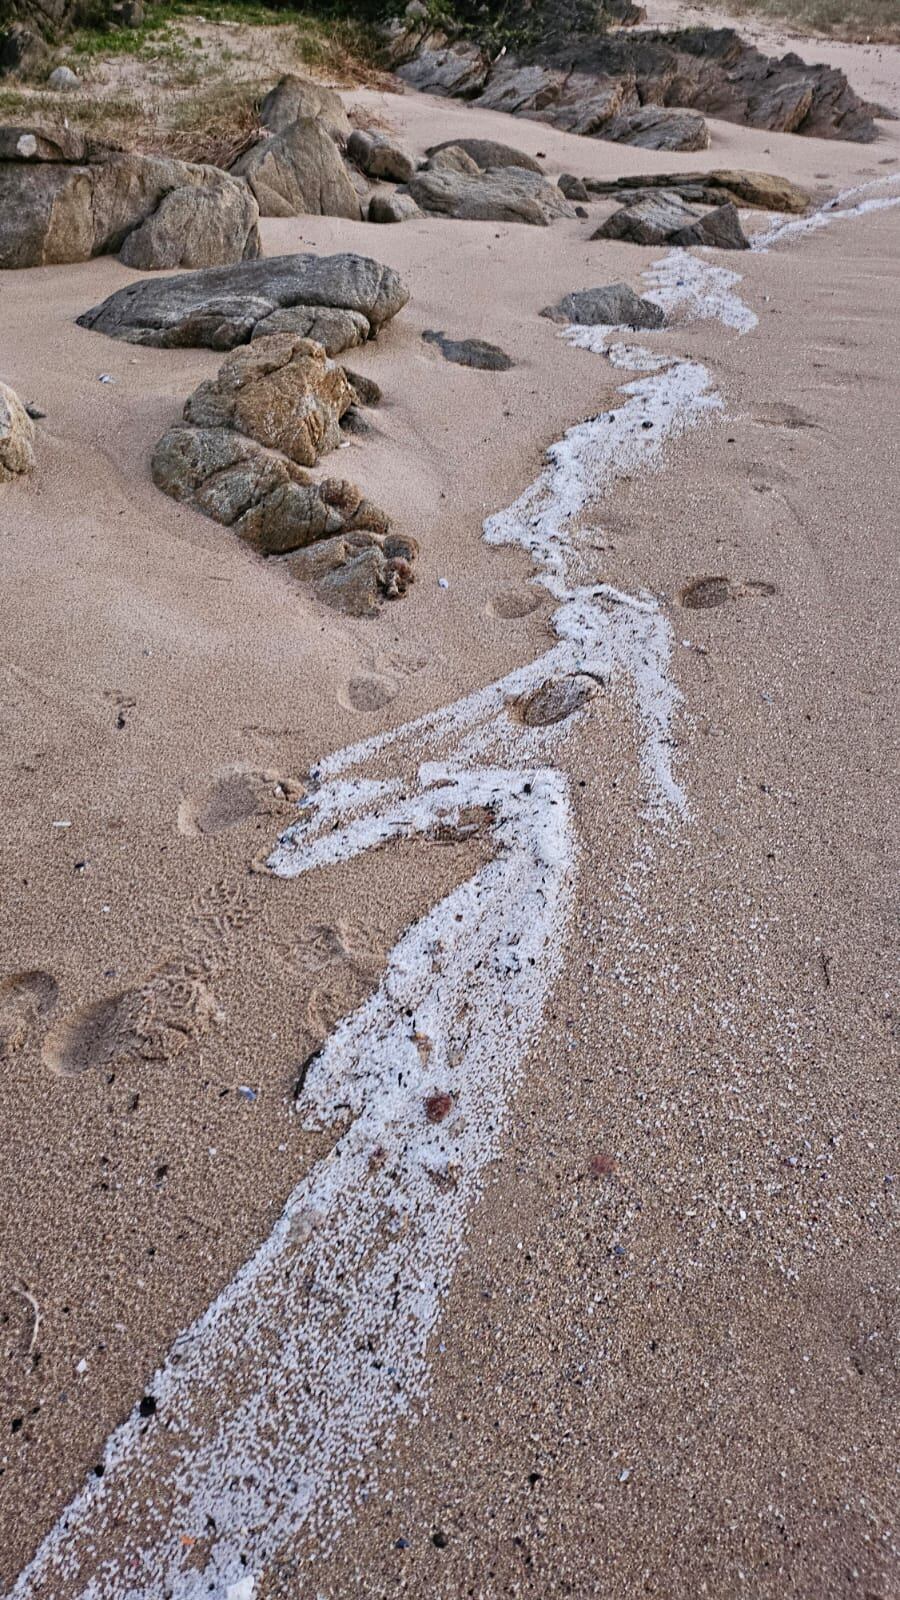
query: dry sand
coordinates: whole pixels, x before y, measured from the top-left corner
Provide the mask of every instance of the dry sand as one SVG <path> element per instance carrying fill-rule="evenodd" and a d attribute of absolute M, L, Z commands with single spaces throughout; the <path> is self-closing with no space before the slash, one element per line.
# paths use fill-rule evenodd
<path fill-rule="evenodd" d="M 667 836 L 645 821 L 629 697 L 603 693 L 563 746 L 578 847 L 576 897 L 562 967 L 428 1354 L 431 1385 L 422 1416 L 362 1466 L 363 1501 L 329 1552 L 301 1532 L 256 1577 L 254 1597 L 439 1596 L 895 1596 L 891 1464 L 894 1307 L 889 1222 L 896 1102 L 890 1072 L 897 1029 L 890 984 L 896 633 L 891 557 L 897 514 L 900 208 L 862 216 L 760 254 L 725 258 L 760 326 L 744 337 L 706 320 L 646 340 L 707 364 L 726 410 L 669 448 L 662 472 L 625 478 L 604 506 L 593 577 L 657 597 L 673 629 L 678 771 L 691 819 Z M 333 1142 L 303 1130 L 291 1100 L 301 1062 L 376 983 L 401 932 L 485 859 L 486 842 L 407 843 L 289 882 L 253 870 L 294 813 L 274 787 L 345 744 L 445 705 L 549 649 L 549 599 L 529 589 L 527 557 L 483 543 L 481 519 L 513 501 L 565 427 L 604 408 L 628 375 L 567 342 L 536 311 L 567 290 L 639 275 L 661 252 L 589 241 L 580 220 L 543 230 L 425 220 L 385 229 L 314 217 L 264 224 L 265 250 L 359 248 L 401 269 L 413 293 L 406 311 L 352 364 L 378 378 L 386 397 L 372 429 L 327 466 L 357 479 L 422 545 L 416 587 L 372 624 L 323 612 L 220 528 L 163 498 L 149 482 L 148 451 L 195 383 L 218 366 L 212 352 L 136 350 L 75 328 L 73 316 L 134 275 L 113 260 L 0 276 L 3 378 L 44 409 L 34 478 L 2 490 L 2 974 L 43 972 L 58 988 L 2 1061 L 3 1371 L 0 1581 L 8 1587 L 90 1473 L 173 1343 L 269 1234 L 290 1191 Z M 464 130 L 545 152 L 548 172 L 664 171 L 668 160 L 424 97 L 352 96 L 419 148 Z M 869 148 L 713 126 L 713 148 L 676 166 L 756 166 L 830 192 L 889 173 L 900 157 L 896 130 Z M 61 1026 L 92 1004 L 146 983 L 145 1012 L 172 995 L 174 970 L 201 1036 L 167 1035 L 165 1060 L 126 1056 L 61 1077 L 74 1045 Z M 420 338 L 427 327 L 499 342 L 517 362 L 505 375 L 455 368 Z M 682 585 L 708 574 L 775 587 L 704 612 L 679 607 Z M 539 596 L 537 609 L 510 618 L 509 594 Z"/>

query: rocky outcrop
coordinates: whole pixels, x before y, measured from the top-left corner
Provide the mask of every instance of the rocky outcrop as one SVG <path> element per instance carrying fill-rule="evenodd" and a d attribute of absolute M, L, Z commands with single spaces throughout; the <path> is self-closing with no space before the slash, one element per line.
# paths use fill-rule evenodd
<path fill-rule="evenodd" d="M 537 159 L 513 147 L 494 140 L 464 137 L 460 139 L 449 140 L 428 148 L 426 154 L 430 163 L 441 152 L 462 150 L 480 171 L 484 171 L 490 168 L 513 167 L 538 173 L 543 171 Z"/>
<path fill-rule="evenodd" d="M 34 464 L 34 424 L 14 391 L 0 381 L 0 483 L 31 472 Z"/>
<path fill-rule="evenodd" d="M 809 208 L 812 200 L 808 193 L 786 179 L 770 174 L 727 169 L 718 169 L 705 173 L 631 175 L 610 180 L 589 178 L 581 179 L 565 173 L 559 178 L 559 187 L 570 200 L 586 200 L 597 197 L 617 198 L 627 203 L 643 198 L 656 189 L 664 189 L 673 193 L 688 204 L 719 205 L 729 200 L 738 205 L 778 212 L 801 214 Z"/>
<path fill-rule="evenodd" d="M 123 251 L 123 260 L 146 269 L 205 266 L 255 257 L 259 254 L 258 209 L 245 184 L 214 167 L 113 150 L 67 130 L 50 132 L 38 127 L 0 127 L 0 268 L 20 268 L 85 260 L 97 255 Z"/>
<path fill-rule="evenodd" d="M 622 326 L 638 329 L 654 329 L 663 325 L 664 314 L 661 308 L 652 302 L 636 295 L 627 284 L 616 283 L 611 285 L 572 292 L 553 305 L 544 308 L 539 315 L 561 325 Z"/>
<path fill-rule="evenodd" d="M 730 201 L 704 214 L 697 212 L 686 205 L 676 194 L 661 190 L 613 213 L 592 235 L 591 239 L 616 239 L 644 245 L 668 244 L 678 246 L 703 245 L 726 249 L 748 249 L 749 243 L 741 228 L 737 210 Z"/>
<path fill-rule="evenodd" d="M 549 184 L 540 174 L 513 167 L 491 169 L 477 175 L 449 170 L 419 171 L 409 183 L 409 192 L 422 211 L 462 220 L 481 220 L 524 223 L 546 227 L 554 218 L 573 216 L 574 210 L 557 186 Z"/>
<path fill-rule="evenodd" d="M 359 221 L 361 215 L 359 199 L 335 141 L 318 118 L 304 117 L 296 120 L 281 132 L 259 141 L 233 163 L 231 173 L 246 180 L 256 200 L 261 215 L 286 217 L 307 214 L 335 215 Z"/>
<path fill-rule="evenodd" d="M 668 109 L 655 106 L 644 106 L 637 110 L 615 117 L 603 128 L 603 137 L 611 141 L 653 150 L 691 151 L 709 148 L 710 134 L 704 118 L 698 112 Z"/>
<path fill-rule="evenodd" d="M 333 139 L 342 146 L 350 138 L 352 127 L 340 96 L 335 90 L 300 75 L 286 75 L 262 100 L 259 113 L 260 125 L 275 134 L 283 133 L 298 120 L 313 118 L 318 120 Z"/>
<path fill-rule="evenodd" d="M 356 130 L 350 136 L 347 147 L 348 158 L 370 179 L 405 183 L 413 174 L 415 166 L 411 156 L 397 142 L 374 130 Z"/>
<path fill-rule="evenodd" d="M 201 428 L 231 428 L 258 442 L 279 451 L 301 466 L 313 467 L 321 455 L 337 447 L 341 440 L 340 421 L 354 401 L 354 393 L 341 367 L 329 359 L 320 344 L 285 332 L 258 339 L 243 347 L 222 365 L 216 379 L 202 382 L 185 404 L 184 421 Z"/>
<path fill-rule="evenodd" d="M 255 334 L 286 330 L 265 321 L 279 311 L 294 310 L 302 321 L 320 309 L 332 314 L 332 331 L 337 327 L 336 313 L 343 312 L 364 319 L 370 338 L 405 305 L 410 295 L 396 272 L 367 257 L 351 254 L 321 256 L 298 254 L 264 259 L 223 268 L 160 279 L 147 279 L 125 286 L 78 318 L 79 325 L 134 343 L 167 347 L 199 345 L 223 351 L 248 342 Z M 355 334 L 360 325 L 348 318 L 348 329 Z M 354 335 L 347 343 L 360 342 Z"/>
<path fill-rule="evenodd" d="M 498 346 L 480 339 L 464 339 L 460 340 L 449 338 L 442 331 L 426 330 L 421 334 L 424 341 L 436 345 L 445 359 L 454 364 L 481 370 L 508 371 L 514 364 L 511 358 Z"/>
<path fill-rule="evenodd" d="M 393 59 L 402 61 L 405 49 L 412 58 L 398 68 L 401 76 L 417 88 L 473 100 L 476 104 L 541 120 L 582 135 L 607 137 L 617 120 L 650 107 L 678 107 L 752 127 L 864 142 L 876 138 L 875 109 L 852 91 L 843 72 L 825 65 L 809 65 L 793 52 L 779 59 L 767 57 L 729 28 L 701 28 L 577 37 L 537 61 L 505 54 L 492 63 L 469 43 L 455 44 L 411 32 L 392 38 Z"/>

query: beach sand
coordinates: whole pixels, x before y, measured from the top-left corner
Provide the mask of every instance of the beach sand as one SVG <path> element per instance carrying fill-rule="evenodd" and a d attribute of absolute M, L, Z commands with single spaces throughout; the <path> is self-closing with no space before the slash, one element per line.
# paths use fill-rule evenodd
<path fill-rule="evenodd" d="M 676 765 L 690 814 L 668 833 L 647 820 L 630 698 L 602 691 L 563 746 L 577 841 L 577 876 L 560 968 L 428 1352 L 428 1398 L 358 1469 L 362 1500 L 329 1545 L 301 1529 L 255 1579 L 254 1596 L 802 1596 L 887 1598 L 899 1591 L 892 1528 L 891 1174 L 894 1169 L 896 1004 L 890 992 L 896 765 L 894 535 L 898 516 L 899 207 L 859 216 L 759 252 L 711 258 L 743 276 L 737 292 L 760 320 L 743 337 L 714 320 L 686 322 L 640 341 L 706 364 L 724 408 L 670 446 L 656 472 L 626 476 L 604 500 L 594 579 L 655 597 L 672 628 Z M 565 340 L 539 309 L 574 288 L 639 277 L 663 252 L 587 239 L 604 207 L 544 229 L 423 219 L 391 229 L 314 216 L 263 223 L 265 252 L 357 249 L 399 268 L 412 298 L 376 343 L 347 357 L 384 389 L 370 429 L 325 464 L 360 484 L 422 548 L 411 595 L 364 623 L 326 611 L 217 525 L 161 496 L 149 479 L 150 448 L 218 358 L 212 351 L 138 349 L 76 328 L 73 317 L 134 276 L 114 260 L 0 275 L 2 378 L 42 409 L 34 476 L 0 491 L 3 792 L 0 1021 L 6 1025 L 2 1094 L 3 1371 L 0 1584 L 8 1588 L 95 1466 L 172 1345 L 270 1233 L 292 1188 L 333 1146 L 330 1132 L 305 1132 L 292 1101 L 302 1063 L 378 983 L 400 934 L 489 856 L 487 840 L 409 841 L 291 881 L 260 871 L 315 763 L 336 749 L 452 703 L 551 648 L 550 603 L 523 552 L 484 543 L 482 520 L 515 500 L 565 428 L 610 406 L 628 375 Z M 461 133 L 498 137 L 580 176 L 737 166 L 780 172 L 823 196 L 900 170 L 896 126 L 869 148 L 712 125 L 712 150 L 675 158 L 620 148 L 455 103 L 364 90 L 347 99 L 392 124 L 414 151 Z M 97 1004 L 134 990 L 163 1033 L 100 1056 Z M 516 364 L 496 375 L 449 365 L 422 331 L 498 342 Z M 708 610 L 681 606 L 685 584 L 722 575 L 740 595 Z"/>

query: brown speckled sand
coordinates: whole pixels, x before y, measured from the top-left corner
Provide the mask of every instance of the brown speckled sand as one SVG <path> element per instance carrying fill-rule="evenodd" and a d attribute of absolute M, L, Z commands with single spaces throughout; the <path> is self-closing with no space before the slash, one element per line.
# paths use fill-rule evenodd
<path fill-rule="evenodd" d="M 679 761 L 692 819 L 644 877 L 636 866 L 645 834 L 629 705 L 612 694 L 567 743 L 580 852 L 577 902 L 563 969 L 435 1337 L 428 1411 L 378 1462 L 378 1483 L 327 1557 L 300 1539 L 256 1585 L 268 1597 L 527 1596 L 888 1600 L 900 1591 L 892 1531 L 896 1297 L 889 1210 L 896 1153 L 896 999 L 890 990 L 895 849 L 898 462 L 900 458 L 900 207 L 836 225 L 766 254 L 727 258 L 760 325 L 743 339 L 709 321 L 655 337 L 710 367 L 726 411 L 670 449 L 663 473 L 619 485 L 596 576 L 662 598 L 675 633 Z M 324 612 L 221 528 L 159 495 L 148 475 L 149 448 L 218 359 L 212 352 L 139 350 L 74 327 L 75 315 L 133 276 L 113 260 L 0 276 L 0 376 L 42 409 L 34 477 L 0 489 L 0 735 L 3 747 L 0 980 L 39 971 L 43 982 L 0 990 L 0 1026 L 17 1045 L 1 1062 L 0 1584 L 8 1587 L 95 1463 L 179 1331 L 208 1304 L 271 1229 L 294 1182 L 327 1147 L 291 1113 L 298 1065 L 376 982 L 398 934 L 472 867 L 478 846 L 405 846 L 291 883 L 253 871 L 292 812 L 274 789 L 330 750 L 455 699 L 547 648 L 546 605 L 511 619 L 501 596 L 528 592 L 525 556 L 483 544 L 480 523 L 532 480 L 549 441 L 608 402 L 623 375 L 564 342 L 537 310 L 571 289 L 638 276 L 661 252 L 587 241 L 592 224 L 568 220 L 545 230 L 427 220 L 384 228 L 314 217 L 264 224 L 265 250 L 359 248 L 401 269 L 412 300 L 379 341 L 351 359 L 384 388 L 372 429 L 333 460 L 422 544 L 411 595 L 365 624 Z M 67 1077 L 79 1037 L 59 1028 L 91 1004 L 142 984 L 169 962 L 201 987 L 208 1032 L 161 1060 L 129 1061 Z M 550 173 L 664 170 L 672 161 L 423 97 L 355 94 L 420 149 L 465 130 L 545 152 Z M 760 167 L 831 192 L 900 165 L 900 135 L 887 122 L 879 144 L 859 148 L 713 125 L 713 148 L 676 165 Z M 447 365 L 422 329 L 499 343 L 517 364 L 499 375 Z M 706 611 L 680 608 L 682 586 L 704 574 L 774 586 Z M 320 961 L 321 926 L 341 928 L 336 958 Z"/>

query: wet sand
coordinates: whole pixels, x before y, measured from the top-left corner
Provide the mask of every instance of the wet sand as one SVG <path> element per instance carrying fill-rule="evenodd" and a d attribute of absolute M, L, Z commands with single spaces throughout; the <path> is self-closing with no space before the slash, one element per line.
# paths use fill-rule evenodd
<path fill-rule="evenodd" d="M 254 1594 L 890 1595 L 897 1580 L 889 1543 L 891 1007 L 889 992 L 893 614 L 889 561 L 896 509 L 897 208 L 844 222 L 768 253 L 725 258 L 760 326 L 744 337 L 705 321 L 641 340 L 706 363 L 726 409 L 668 449 L 663 471 L 622 482 L 604 504 L 595 578 L 657 597 L 674 633 L 672 672 L 685 701 L 675 731 L 690 821 L 662 837 L 644 819 L 632 707 L 624 693 L 601 694 L 564 746 L 579 848 L 575 901 L 562 968 L 429 1352 L 428 1412 L 364 1467 L 367 1495 L 329 1554 L 299 1536 L 258 1580 Z M 623 278 L 634 286 L 660 252 L 586 241 L 586 222 L 536 229 L 426 221 L 385 229 L 309 217 L 264 225 L 266 250 L 357 248 L 401 268 L 413 297 L 379 342 L 351 358 L 385 389 L 373 430 L 327 464 L 359 482 L 423 547 L 412 595 L 367 624 L 324 613 L 218 527 L 162 498 L 149 481 L 148 452 L 196 382 L 219 364 L 212 352 L 136 350 L 74 328 L 71 318 L 133 275 L 111 260 L 0 279 L 5 379 L 44 409 L 34 478 L 3 490 L 3 974 L 47 973 L 45 986 L 0 1001 L 27 1037 L 4 1061 L 4 1458 L 0 1576 L 8 1587 L 89 1473 L 172 1344 L 270 1232 L 293 1185 L 330 1147 L 332 1135 L 305 1133 L 291 1107 L 300 1064 L 376 983 L 397 937 L 482 860 L 484 841 L 405 844 L 290 882 L 254 871 L 294 812 L 278 793 L 329 751 L 454 701 L 549 648 L 547 597 L 522 617 L 504 596 L 529 594 L 527 557 L 483 543 L 481 519 L 513 501 L 566 427 L 608 405 L 626 375 L 569 344 L 536 311 L 567 290 Z M 358 95 L 421 148 L 463 127 L 546 153 L 549 171 L 665 170 L 666 160 L 416 96 Z M 713 149 L 677 166 L 745 164 L 833 190 L 886 173 L 900 150 L 894 131 L 868 149 L 716 126 Z M 149 982 L 169 1002 L 169 980 L 188 987 L 196 1037 L 163 1033 L 164 1059 L 115 1058 L 70 1077 L 84 1008 Z M 453 368 L 420 335 L 430 327 L 500 343 L 518 364 L 506 375 Z M 701 612 L 679 606 L 679 591 L 700 575 L 773 586 Z M 251 812 L 234 767 L 263 774 Z"/>

